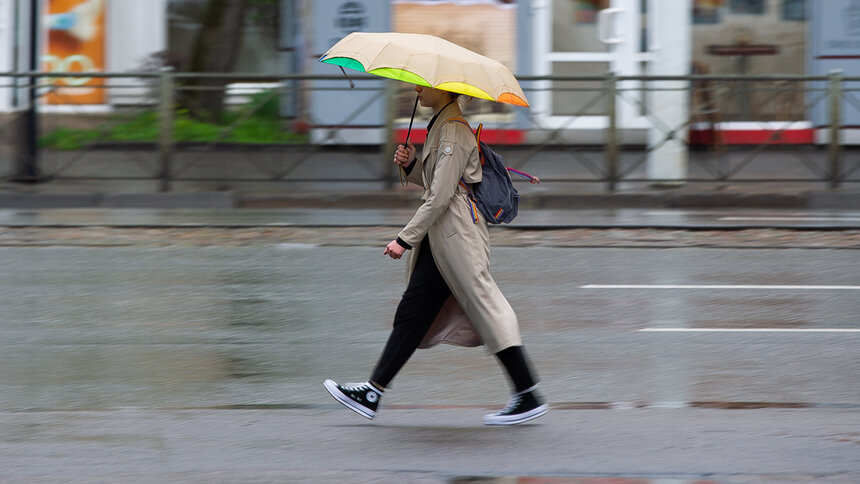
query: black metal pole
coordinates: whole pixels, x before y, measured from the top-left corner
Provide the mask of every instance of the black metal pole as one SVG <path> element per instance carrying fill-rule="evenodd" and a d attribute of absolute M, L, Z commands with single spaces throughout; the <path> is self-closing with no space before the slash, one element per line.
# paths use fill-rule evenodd
<path fill-rule="evenodd" d="M 38 134 L 37 99 L 37 90 L 38 76 L 29 76 L 28 107 L 24 114 L 23 126 L 24 144 L 18 159 L 15 181 L 29 183 L 35 183 L 39 181 L 38 161 L 38 148 L 37 144 Z M 38 71 L 39 48 L 39 20 L 41 0 L 31 0 L 29 34 L 30 41 L 29 62 L 29 71 L 34 72 Z"/>

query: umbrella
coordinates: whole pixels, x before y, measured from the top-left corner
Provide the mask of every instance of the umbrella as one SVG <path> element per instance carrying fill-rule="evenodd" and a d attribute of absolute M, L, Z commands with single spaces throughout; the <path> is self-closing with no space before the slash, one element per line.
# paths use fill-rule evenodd
<path fill-rule="evenodd" d="M 435 36 L 424 34 L 354 32 L 341 39 L 322 56 L 318 61 L 351 69 L 422 86 L 449 91 L 498 102 L 528 107 L 528 102 L 517 80 L 508 68 L 497 61 Z M 409 139 L 418 101 L 416 97 L 406 139 Z"/>
<path fill-rule="evenodd" d="M 379 33 L 355 32 L 341 39 L 321 57 L 319 61 L 413 84 L 444 90 L 493 101 L 528 107 L 528 102 L 518 82 L 509 69 L 499 62 L 432 35 L 404 33 Z"/>

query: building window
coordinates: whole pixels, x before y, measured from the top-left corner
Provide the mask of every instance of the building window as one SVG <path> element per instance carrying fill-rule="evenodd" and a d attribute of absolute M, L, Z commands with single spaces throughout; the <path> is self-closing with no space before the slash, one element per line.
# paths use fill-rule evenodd
<path fill-rule="evenodd" d="M 720 21 L 720 8 L 723 4 L 723 0 L 694 0 L 693 5 L 693 24 L 718 24 Z"/>
<path fill-rule="evenodd" d="M 782 5 L 782 18 L 786 21 L 805 21 L 805 10 L 806 4 L 805 0 L 783 0 Z"/>
<path fill-rule="evenodd" d="M 764 0 L 730 0 L 730 13 L 735 14 L 755 14 L 760 15 L 765 13 L 765 4 Z"/>
<path fill-rule="evenodd" d="M 574 14 L 574 23 L 585 24 L 595 23 L 596 21 L 598 11 L 609 7 L 609 0 L 576 0 L 575 2 L 576 6 Z"/>

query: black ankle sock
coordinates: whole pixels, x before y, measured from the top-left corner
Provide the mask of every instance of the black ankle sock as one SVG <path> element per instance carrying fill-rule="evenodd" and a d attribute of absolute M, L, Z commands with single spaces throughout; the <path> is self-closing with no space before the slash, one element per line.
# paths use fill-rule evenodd
<path fill-rule="evenodd" d="M 506 370 L 514 387 L 514 393 L 520 393 L 533 387 L 538 383 L 533 376 L 522 346 L 511 346 L 495 354 Z"/>

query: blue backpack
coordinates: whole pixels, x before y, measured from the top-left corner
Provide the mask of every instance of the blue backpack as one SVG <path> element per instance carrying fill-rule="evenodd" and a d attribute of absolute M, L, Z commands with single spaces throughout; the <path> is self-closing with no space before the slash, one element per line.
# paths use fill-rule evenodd
<path fill-rule="evenodd" d="M 506 167 L 501 156 L 480 139 L 483 125 L 481 124 L 475 134 L 479 149 L 479 155 L 482 167 L 482 181 L 469 185 L 461 178 L 459 182 L 469 193 L 473 223 L 478 223 L 478 213 L 479 211 L 490 224 L 510 223 L 518 214 L 518 203 L 520 196 L 512 181 L 510 173 L 514 173 L 527 179 L 533 183 L 539 183 L 539 179 L 528 174 L 515 169 Z M 461 116 L 457 116 L 448 120 L 464 124 L 471 129 L 467 121 Z"/>

